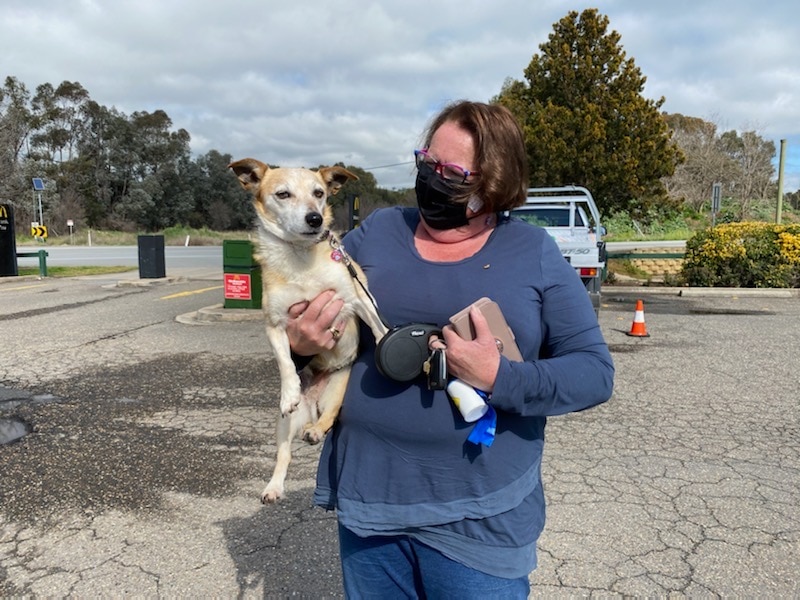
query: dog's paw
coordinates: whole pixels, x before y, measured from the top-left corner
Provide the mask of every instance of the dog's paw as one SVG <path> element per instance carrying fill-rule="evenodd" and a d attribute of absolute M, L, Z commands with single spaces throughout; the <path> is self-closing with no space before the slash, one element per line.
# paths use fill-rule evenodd
<path fill-rule="evenodd" d="M 282 396 L 280 404 L 280 411 L 282 416 L 287 417 L 297 410 L 300 404 L 300 398 L 292 396 L 290 397 L 284 397 Z"/>
<path fill-rule="evenodd" d="M 315 445 L 321 442 L 324 438 L 325 432 L 319 428 L 314 426 L 308 425 L 305 430 L 303 434 L 303 440 L 312 445 Z"/>
<path fill-rule="evenodd" d="M 281 416 L 287 417 L 297 410 L 300 405 L 300 401 L 294 402 L 290 400 L 285 401 L 281 400 Z"/>
<path fill-rule="evenodd" d="M 276 503 L 283 495 L 283 485 L 276 485 L 271 482 L 269 483 L 261 494 L 261 500 L 262 504 L 267 505 Z"/>

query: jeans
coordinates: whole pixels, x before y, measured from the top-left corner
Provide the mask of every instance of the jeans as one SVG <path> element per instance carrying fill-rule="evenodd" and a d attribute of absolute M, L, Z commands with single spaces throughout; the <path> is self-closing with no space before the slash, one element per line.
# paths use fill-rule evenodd
<path fill-rule="evenodd" d="M 361 538 L 339 524 L 339 540 L 345 595 L 350 600 L 373 599 L 387 600 L 396 599 L 457 599 L 462 600 L 517 599 L 526 600 L 530 590 L 528 578 L 509 579 L 493 576 L 468 567 L 446 557 L 437 551 L 406 536 L 378 536 Z"/>

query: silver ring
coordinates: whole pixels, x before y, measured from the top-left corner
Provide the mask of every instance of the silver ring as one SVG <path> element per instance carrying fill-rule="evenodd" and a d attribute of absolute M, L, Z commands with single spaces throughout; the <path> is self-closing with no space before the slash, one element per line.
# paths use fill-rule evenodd
<path fill-rule="evenodd" d="M 341 335 L 341 331 L 335 327 L 333 327 L 333 326 L 329 328 L 329 330 L 334 340 L 334 341 L 338 341 L 340 339 Z"/>

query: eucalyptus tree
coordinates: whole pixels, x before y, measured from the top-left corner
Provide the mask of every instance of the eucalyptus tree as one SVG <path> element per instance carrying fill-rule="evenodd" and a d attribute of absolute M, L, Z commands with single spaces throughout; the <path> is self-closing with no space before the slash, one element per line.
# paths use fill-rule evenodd
<path fill-rule="evenodd" d="M 36 88 L 36 93 L 32 100 L 32 109 L 36 131 L 32 140 L 34 146 L 39 149 L 41 157 L 55 165 L 69 161 L 76 157 L 78 140 L 80 136 L 83 123 L 81 117 L 82 109 L 85 103 L 89 101 L 89 94 L 79 82 L 64 81 L 56 87 L 48 83 L 42 84 Z"/>
<path fill-rule="evenodd" d="M 32 220 L 33 215 L 27 213 L 28 202 L 17 202 L 29 189 L 22 167 L 23 151 L 32 130 L 32 117 L 29 106 L 30 100 L 30 93 L 24 84 L 14 77 L 8 76 L 5 80 L 0 92 L 0 202 L 11 202 L 17 206 L 17 218 L 20 222 Z"/>
<path fill-rule="evenodd" d="M 731 183 L 735 177 L 735 166 L 731 158 L 722 151 L 716 124 L 699 118 L 676 113 L 663 115 L 673 134 L 673 139 L 684 154 L 685 161 L 676 167 L 674 174 L 664 179 L 667 191 L 673 197 L 682 201 L 696 211 L 703 209 L 710 201 L 713 184 L 719 182 Z M 726 193 L 730 193 L 730 185 L 727 185 Z"/>
<path fill-rule="evenodd" d="M 775 171 L 773 162 L 776 152 L 774 143 L 763 138 L 755 131 L 738 132 L 734 130 L 719 133 L 715 123 L 679 114 L 670 114 L 663 116 L 673 132 L 673 138 L 680 147 L 686 159 L 665 182 L 669 193 L 683 200 L 694 209 L 698 210 L 709 203 L 713 184 L 718 182 L 722 185 L 723 195 L 734 206 L 735 216 L 741 219 L 748 218 L 753 201 L 773 198 L 776 192 L 774 180 Z"/>
<path fill-rule="evenodd" d="M 194 203 L 191 220 L 192 224 L 204 224 L 216 230 L 239 230 L 253 228 L 255 213 L 249 193 L 243 190 L 237 179 L 228 168 L 233 159 L 230 154 L 212 150 L 200 156 L 190 165 L 187 178 L 192 188 Z"/>
<path fill-rule="evenodd" d="M 719 142 L 723 152 L 729 157 L 734 166 L 733 187 L 733 195 L 738 199 L 739 209 L 739 218 L 747 218 L 753 201 L 775 197 L 776 187 L 774 182 L 775 170 L 772 161 L 776 154 L 776 150 L 774 142 L 764 139 L 754 131 L 745 131 L 741 133 L 733 130 L 721 134 Z"/>

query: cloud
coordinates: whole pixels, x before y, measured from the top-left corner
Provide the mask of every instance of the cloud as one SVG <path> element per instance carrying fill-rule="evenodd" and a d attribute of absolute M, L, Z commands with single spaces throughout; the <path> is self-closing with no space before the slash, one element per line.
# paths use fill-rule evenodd
<path fill-rule="evenodd" d="M 522 79 L 524 69 L 568 8 L 558 1 L 499 0 L 368 2 L 354 0 L 287 2 L 193 0 L 37 1 L 6 0 L 0 10 L 0 76 L 16 76 L 32 91 L 40 84 L 79 81 L 95 101 L 125 112 L 162 109 L 192 136 L 192 150 L 201 155 L 212 148 L 239 157 L 254 156 L 272 163 L 313 166 L 340 161 L 366 168 L 403 164 L 373 170 L 380 186 L 411 187 L 414 175 L 408 165 L 427 120 L 447 101 L 463 98 L 486 100 L 497 94 L 506 78 Z M 769 140 L 789 139 L 786 190 L 800 187 L 800 25 L 788 0 L 744 6 L 715 0 L 700 2 L 643 3 L 632 0 L 606 0 L 595 3 L 621 37 L 621 45 L 647 78 L 645 95 L 666 100 L 662 109 L 716 121 L 724 129 L 756 129 Z"/>

